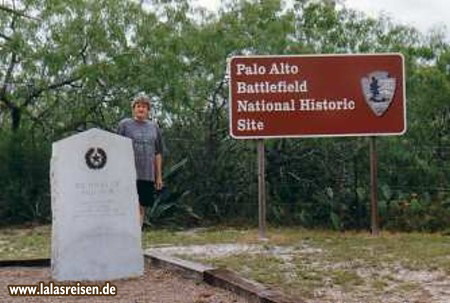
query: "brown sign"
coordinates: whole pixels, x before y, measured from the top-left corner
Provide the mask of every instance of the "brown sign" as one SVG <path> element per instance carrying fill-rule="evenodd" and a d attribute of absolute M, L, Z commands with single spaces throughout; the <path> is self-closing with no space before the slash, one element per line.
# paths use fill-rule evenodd
<path fill-rule="evenodd" d="M 235 138 L 259 138 L 325 136 L 358 136 L 399 135 L 406 131 L 405 85 L 404 72 L 404 60 L 401 54 L 362 54 L 356 55 L 255 56 L 249 57 L 240 56 L 232 58 L 229 63 L 230 77 L 230 134 Z"/>

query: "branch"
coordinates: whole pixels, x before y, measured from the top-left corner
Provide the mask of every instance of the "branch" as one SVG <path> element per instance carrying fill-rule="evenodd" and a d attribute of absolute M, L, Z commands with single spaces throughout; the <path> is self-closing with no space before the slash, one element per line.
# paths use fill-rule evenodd
<path fill-rule="evenodd" d="M 8 41 L 11 41 L 12 40 L 11 37 L 5 35 L 1 33 L 0 34 L 0 38 L 2 38 Z"/>
<path fill-rule="evenodd" d="M 63 86 L 72 84 L 73 83 L 81 79 L 81 77 L 73 77 L 75 78 L 70 78 L 62 81 L 51 84 L 46 87 L 38 89 L 33 92 L 28 96 L 23 104 L 23 106 L 29 106 L 33 99 L 38 97 L 44 92 L 56 89 Z"/>
<path fill-rule="evenodd" d="M 0 11 L 4 11 L 12 14 L 16 16 L 22 17 L 30 19 L 37 21 L 41 21 L 39 20 L 41 19 L 27 15 L 20 11 L 18 11 L 3 5 L 0 5 Z"/>
<path fill-rule="evenodd" d="M 217 107 L 217 97 L 225 84 L 227 80 L 225 76 L 224 76 L 218 85 L 215 89 L 212 95 L 211 99 L 207 100 L 215 107 Z M 225 103 L 226 102 L 222 102 L 222 104 L 217 108 L 221 109 L 224 107 Z"/>
<path fill-rule="evenodd" d="M 72 84 L 72 83 L 77 81 L 81 79 L 81 77 L 75 77 L 73 78 L 67 79 L 50 85 L 46 88 L 48 89 L 43 89 L 44 91 L 49 90 L 55 89 L 66 85 Z"/>
<path fill-rule="evenodd" d="M 85 65 L 86 64 L 87 64 L 86 52 L 88 45 L 88 44 L 87 40 L 86 40 L 79 54 L 81 57 Z"/>
<path fill-rule="evenodd" d="M 87 120 L 88 116 L 93 112 L 99 107 L 100 103 L 93 102 L 95 103 L 85 111 L 85 114 L 76 121 L 72 122 L 72 123 L 65 126 L 58 131 L 59 133 L 63 132 L 61 133 L 71 132 L 75 130 L 79 132 L 87 129 L 87 124 L 91 124 L 109 131 L 114 132 L 114 129 L 109 128 L 104 125 L 102 125 L 95 120 Z"/>
<path fill-rule="evenodd" d="M 17 62 L 17 57 L 16 53 L 12 53 L 11 60 L 9 64 L 8 69 L 6 73 L 3 81 L 3 85 L 0 91 L 0 100 L 1 100 L 5 103 L 8 108 L 11 108 L 15 106 L 6 98 L 7 87 L 9 82 L 10 84 L 10 79 L 12 75 L 12 73 Z"/>
<path fill-rule="evenodd" d="M 208 103 L 213 104 L 211 105 L 215 106 L 217 96 L 223 84 L 222 85 L 222 80 L 214 90 L 210 98 L 207 99 Z"/>

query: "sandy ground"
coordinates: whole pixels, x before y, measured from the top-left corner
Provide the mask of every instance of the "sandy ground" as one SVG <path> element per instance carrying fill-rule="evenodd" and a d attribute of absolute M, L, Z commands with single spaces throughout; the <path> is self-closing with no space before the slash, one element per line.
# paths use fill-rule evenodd
<path fill-rule="evenodd" d="M 61 296 L 45 297 L 41 296 L 27 297 L 13 297 L 9 295 L 7 286 L 12 284 L 29 285 L 37 285 L 41 280 L 47 284 L 51 281 L 50 268 L 0 268 L 0 303 L 50 303 L 62 302 L 67 303 L 73 302 L 102 303 L 110 302 L 125 303 L 243 303 L 247 302 L 242 298 L 234 294 L 224 290 L 210 286 L 204 283 L 193 280 L 182 278 L 181 276 L 162 270 L 151 268 L 147 265 L 144 276 L 139 278 L 111 281 L 117 288 L 117 295 L 113 297 L 87 296 Z M 94 283 L 92 282 L 83 282 L 88 285 L 94 284 L 103 286 L 105 282 Z"/>

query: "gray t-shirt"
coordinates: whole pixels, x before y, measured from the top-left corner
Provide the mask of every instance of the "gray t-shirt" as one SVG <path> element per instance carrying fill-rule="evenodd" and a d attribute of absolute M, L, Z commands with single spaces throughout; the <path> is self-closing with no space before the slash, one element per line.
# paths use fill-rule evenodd
<path fill-rule="evenodd" d="M 159 129 L 156 123 L 148 120 L 140 121 L 130 118 L 126 118 L 119 122 L 117 133 L 121 135 L 132 139 L 135 158 L 136 171 L 138 180 L 142 180 L 155 181 L 155 154 L 161 154 L 163 148 L 161 134 Z"/>

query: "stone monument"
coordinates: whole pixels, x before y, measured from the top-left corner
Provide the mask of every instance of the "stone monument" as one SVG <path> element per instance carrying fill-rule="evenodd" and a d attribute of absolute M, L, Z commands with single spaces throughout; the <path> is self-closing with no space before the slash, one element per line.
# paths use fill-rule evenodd
<path fill-rule="evenodd" d="M 141 244 L 141 235 L 133 149 L 130 139 L 99 129 L 91 129 L 84 132 L 53 143 L 52 149 L 51 168 L 52 240 L 52 277 L 57 281 L 72 280 L 108 280 L 139 276 L 143 274 L 144 262 Z"/>

